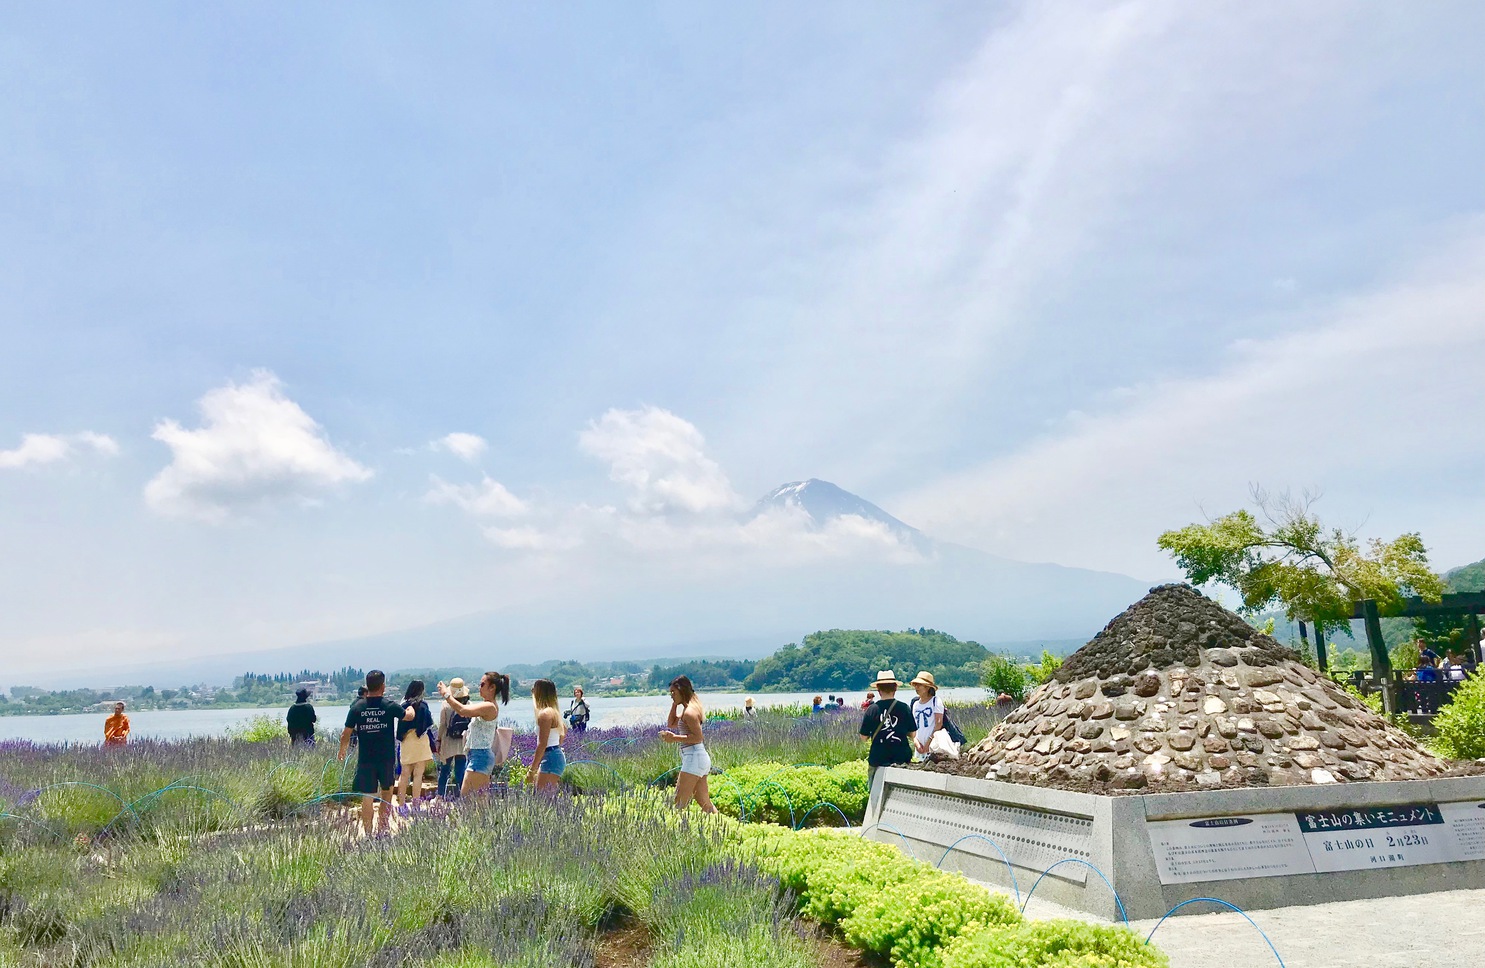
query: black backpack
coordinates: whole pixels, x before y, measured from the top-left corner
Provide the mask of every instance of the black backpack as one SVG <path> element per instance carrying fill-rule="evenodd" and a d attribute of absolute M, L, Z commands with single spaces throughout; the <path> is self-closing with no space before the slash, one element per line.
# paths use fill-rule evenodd
<path fill-rule="evenodd" d="M 451 715 L 449 726 L 446 735 L 451 738 L 463 737 L 467 732 L 470 722 L 470 718 L 456 713 Z"/>
<path fill-rule="evenodd" d="M 948 734 L 950 739 L 957 744 L 963 745 L 966 741 L 966 737 L 949 716 L 947 708 L 944 713 L 942 727 Z"/>

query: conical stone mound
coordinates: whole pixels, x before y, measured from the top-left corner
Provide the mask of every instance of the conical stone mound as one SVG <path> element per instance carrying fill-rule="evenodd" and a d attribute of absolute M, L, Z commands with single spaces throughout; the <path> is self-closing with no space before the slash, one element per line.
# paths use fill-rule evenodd
<path fill-rule="evenodd" d="M 1068 658 L 1056 674 L 959 761 L 957 772 L 1027 784 L 1079 790 L 1172 790 L 1218 787 L 1425 779 L 1446 773 L 1449 765 L 1420 748 L 1412 739 L 1329 680 L 1304 665 L 1298 655 L 1187 585 L 1161 585 L 1115 618 L 1092 641 Z"/>

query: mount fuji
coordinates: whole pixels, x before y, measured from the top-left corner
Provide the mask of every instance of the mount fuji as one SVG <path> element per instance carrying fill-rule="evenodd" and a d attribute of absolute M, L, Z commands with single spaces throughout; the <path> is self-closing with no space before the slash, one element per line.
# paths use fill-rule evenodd
<path fill-rule="evenodd" d="M 547 600 L 499 610 L 479 612 L 425 626 L 353 639 L 309 644 L 124 670 L 94 670 L 117 681 L 159 675 L 170 685 L 185 681 L 223 682 L 246 669 L 265 671 L 350 666 L 405 668 L 417 657 L 437 656 L 440 665 L 507 663 L 555 658 L 624 660 L 670 657 L 757 657 L 816 630 L 836 628 L 897 629 L 930 626 L 990 647 L 1013 644 L 1034 654 L 1043 642 L 1087 641 L 1114 615 L 1145 594 L 1152 583 L 1122 575 L 1058 565 L 1015 561 L 930 537 L 872 503 L 829 482 L 813 479 L 781 485 L 761 499 L 736 522 L 742 527 L 780 525 L 764 534 L 793 539 L 815 537 L 820 548 L 841 536 L 864 543 L 836 553 L 771 563 L 750 557 L 719 567 L 665 570 L 636 558 L 630 567 L 614 567 L 606 585 L 582 590 L 556 585 Z"/>
<path fill-rule="evenodd" d="M 784 484 L 770 492 L 756 503 L 745 519 L 752 520 L 771 511 L 802 512 L 808 517 L 811 527 L 819 530 L 835 519 L 853 517 L 884 526 L 887 532 L 905 544 L 914 547 L 923 547 L 928 541 L 923 534 L 875 505 L 827 481 L 812 479 Z"/>

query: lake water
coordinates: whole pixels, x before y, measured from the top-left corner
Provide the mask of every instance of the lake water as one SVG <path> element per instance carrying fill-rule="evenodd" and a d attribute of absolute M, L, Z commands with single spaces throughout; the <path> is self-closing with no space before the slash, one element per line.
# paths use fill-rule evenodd
<path fill-rule="evenodd" d="M 130 711 L 131 738 L 180 739 L 196 736 L 222 736 L 232 727 L 254 717 L 266 715 L 282 719 L 284 709 L 191 710 Z M 21 739 L 41 743 L 100 743 L 105 714 L 81 714 L 52 716 L 0 716 L 0 740 Z M 650 696 L 589 699 L 593 727 L 626 726 L 649 722 L 663 723 L 668 711 L 668 696 Z M 531 728 L 535 715 L 529 698 L 513 696 L 511 705 L 502 712 L 502 722 Z M 699 693 L 705 709 L 718 711 L 741 708 L 745 696 L 735 693 L 703 693 Z M 755 703 L 760 706 L 808 703 L 816 693 L 755 694 Z M 941 689 L 939 694 L 949 701 L 972 702 L 987 699 L 987 690 L 971 686 Z M 343 723 L 347 705 L 316 705 L 322 726 Z M 846 696 L 848 707 L 856 707 L 864 698 L 864 692 Z M 911 699 L 911 690 L 898 693 L 901 698 Z M 436 719 L 441 702 L 432 702 Z M 563 697 L 562 708 L 566 708 L 569 697 Z"/>

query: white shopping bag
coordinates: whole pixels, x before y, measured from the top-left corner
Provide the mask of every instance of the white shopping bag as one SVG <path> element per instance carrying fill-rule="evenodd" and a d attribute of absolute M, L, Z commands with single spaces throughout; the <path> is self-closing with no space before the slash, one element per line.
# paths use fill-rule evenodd
<path fill-rule="evenodd" d="M 948 760 L 958 760 L 960 753 L 960 745 L 952 740 L 946 730 L 940 729 L 933 734 L 929 746 L 929 757 L 935 761 Z"/>
<path fill-rule="evenodd" d="M 497 765 L 503 765 L 509 756 L 513 741 L 514 731 L 512 727 L 498 726 L 496 732 L 496 740 L 494 748 Z"/>

